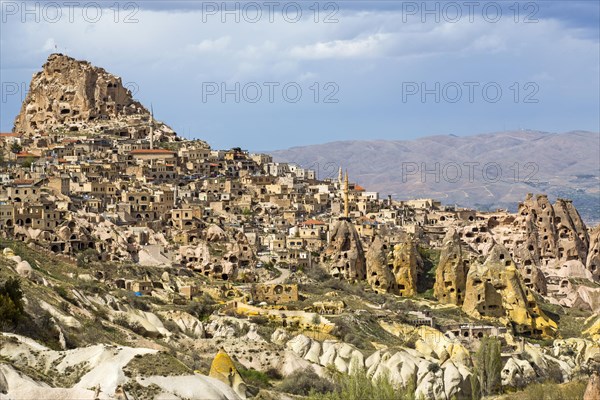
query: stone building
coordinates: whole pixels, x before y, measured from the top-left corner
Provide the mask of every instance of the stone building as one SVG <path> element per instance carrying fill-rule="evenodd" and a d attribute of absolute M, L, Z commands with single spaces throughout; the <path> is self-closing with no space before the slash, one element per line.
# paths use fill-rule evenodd
<path fill-rule="evenodd" d="M 269 284 L 255 284 L 252 289 L 252 297 L 254 302 L 266 302 L 272 304 L 280 304 L 298 301 L 298 289 L 297 285 Z"/>

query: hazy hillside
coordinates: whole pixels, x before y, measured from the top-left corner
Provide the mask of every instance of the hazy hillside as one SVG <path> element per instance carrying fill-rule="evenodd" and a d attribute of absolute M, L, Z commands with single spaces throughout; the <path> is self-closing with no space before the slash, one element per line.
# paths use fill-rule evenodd
<path fill-rule="evenodd" d="M 317 170 L 320 178 L 336 177 L 339 164 L 348 169 L 351 177 L 369 190 L 377 190 L 383 195 L 391 194 L 398 199 L 429 197 L 439 198 L 446 204 L 456 204 L 484 209 L 507 208 L 514 210 L 527 192 L 546 193 L 551 197 L 571 198 L 587 223 L 600 223 L 600 134 L 596 132 L 584 132 L 578 131 L 557 134 L 526 130 L 459 137 L 453 135 L 428 137 L 409 141 L 344 141 L 286 149 L 272 152 L 276 160 L 294 162 Z M 423 173 L 424 169 L 432 172 Z"/>

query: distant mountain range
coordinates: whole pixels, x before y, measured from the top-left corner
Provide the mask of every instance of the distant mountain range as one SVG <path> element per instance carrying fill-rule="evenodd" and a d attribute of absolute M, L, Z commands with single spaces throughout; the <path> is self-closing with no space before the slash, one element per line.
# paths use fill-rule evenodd
<path fill-rule="evenodd" d="M 380 192 L 382 196 L 392 195 L 395 199 L 434 198 L 441 200 L 445 204 L 453 204 L 485 210 L 504 208 L 514 211 L 527 193 L 547 193 L 551 199 L 558 197 L 572 199 L 584 220 L 593 225 L 600 222 L 600 133 L 581 131 L 558 133 L 523 130 L 465 136 L 443 135 L 403 141 L 372 140 L 364 141 L 341 141 L 286 149 L 270 152 L 277 161 L 293 162 L 317 170 L 320 179 L 337 176 L 339 166 L 348 169 L 351 179 L 367 189 Z"/>

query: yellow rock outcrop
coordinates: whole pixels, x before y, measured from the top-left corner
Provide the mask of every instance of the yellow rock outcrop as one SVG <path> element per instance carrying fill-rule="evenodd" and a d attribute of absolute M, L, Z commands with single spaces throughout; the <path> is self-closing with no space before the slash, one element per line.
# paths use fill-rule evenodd
<path fill-rule="evenodd" d="M 440 303 L 446 303 L 460 305 L 463 303 L 467 276 L 471 262 L 476 259 L 476 255 L 465 246 L 462 245 L 461 240 L 455 229 L 449 229 L 445 237 L 439 263 L 436 272 L 436 278 L 434 286 L 434 295 Z"/>
<path fill-rule="evenodd" d="M 410 241 L 395 244 L 393 251 L 393 271 L 399 294 L 404 297 L 414 296 L 416 294 L 417 268 L 419 262 L 421 262 L 419 254 L 414 243 Z"/>
<path fill-rule="evenodd" d="M 539 307 L 533 294 L 524 284 L 507 250 L 501 244 L 495 244 L 483 264 L 474 264 L 471 268 L 467 277 L 466 290 L 463 309 L 466 313 L 476 318 L 497 318 L 506 321 L 512 326 L 516 333 L 528 335 L 551 337 L 555 335 L 557 328 L 556 323 L 547 317 Z"/>
<path fill-rule="evenodd" d="M 13 250 L 10 248 L 7 247 L 3 249 L 2 254 L 5 256 L 3 257 L 9 258 L 13 257 L 15 255 Z"/>
<path fill-rule="evenodd" d="M 366 257 L 367 275 L 367 279 L 369 283 L 376 291 L 393 293 L 405 297 L 410 297 L 416 295 L 417 267 L 422 261 L 414 243 L 410 241 L 405 241 L 394 245 L 391 251 L 389 245 L 383 242 L 379 237 L 375 237 L 368 250 Z"/>
<path fill-rule="evenodd" d="M 211 365 L 209 376 L 210 377 L 217 379 L 228 385 L 242 398 L 246 398 L 246 385 L 236 368 L 230 356 L 221 348 L 215 356 Z"/>
<path fill-rule="evenodd" d="M 592 340 L 596 341 L 600 343 L 600 317 L 596 317 L 596 319 L 589 328 L 588 328 L 582 332 L 583 334 L 592 338 Z"/>

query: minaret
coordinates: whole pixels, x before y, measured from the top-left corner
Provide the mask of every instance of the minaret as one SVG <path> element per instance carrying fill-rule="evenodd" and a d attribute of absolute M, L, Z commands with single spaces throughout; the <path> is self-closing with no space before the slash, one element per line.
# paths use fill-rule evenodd
<path fill-rule="evenodd" d="M 346 219 L 349 218 L 349 186 L 348 173 L 346 169 L 346 172 L 344 182 L 344 216 Z"/>
<path fill-rule="evenodd" d="M 339 188 L 343 187 L 342 186 L 343 179 L 343 175 L 342 166 L 339 167 L 338 176 L 338 180 Z"/>
<path fill-rule="evenodd" d="M 151 104 L 150 128 L 149 132 L 150 148 L 151 149 L 155 148 L 154 147 L 153 127 L 153 108 Z"/>

